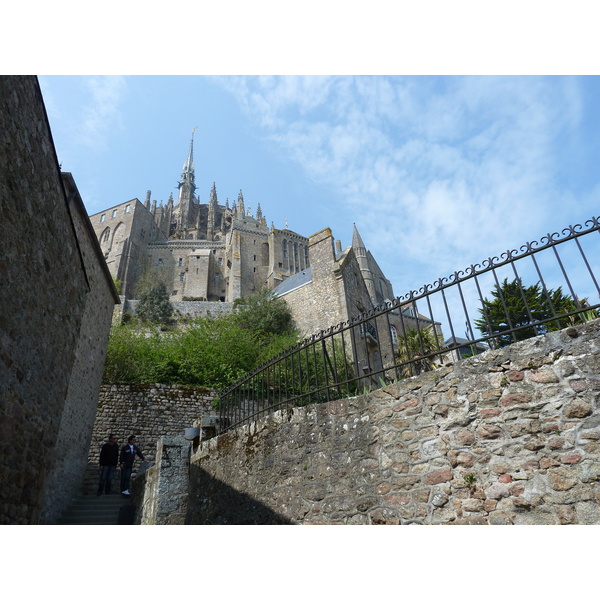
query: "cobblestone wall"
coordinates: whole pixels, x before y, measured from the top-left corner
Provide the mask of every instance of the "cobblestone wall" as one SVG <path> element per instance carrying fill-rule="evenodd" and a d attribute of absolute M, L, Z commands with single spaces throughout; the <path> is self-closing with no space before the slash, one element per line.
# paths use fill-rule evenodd
<path fill-rule="evenodd" d="M 187 523 L 438 524 L 600 524 L 600 320 L 485 353 L 362 396 L 304 408 L 284 410 L 247 426 L 202 443 L 193 453 Z"/>
<path fill-rule="evenodd" d="M 104 384 L 101 388 L 88 458 L 88 470 L 85 483 L 85 491 L 91 493 L 96 492 L 100 449 L 107 440 L 109 433 L 116 434 L 120 448 L 125 444 L 129 435 L 136 434 L 138 446 L 148 461 L 154 462 L 157 443 L 162 436 L 174 436 L 183 435 L 185 428 L 194 426 L 194 422 L 203 416 L 217 413 L 211 404 L 216 397 L 216 392 L 208 388 L 180 386 L 161 384 Z M 119 490 L 119 472 L 116 472 L 113 486 L 114 490 Z M 141 461 L 136 460 L 136 470 L 141 465 Z"/>

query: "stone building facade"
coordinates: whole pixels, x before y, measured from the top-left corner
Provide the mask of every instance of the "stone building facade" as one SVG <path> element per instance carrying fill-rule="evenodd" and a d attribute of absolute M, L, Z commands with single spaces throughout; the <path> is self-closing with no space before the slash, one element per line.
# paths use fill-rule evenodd
<path fill-rule="evenodd" d="M 134 199 L 114 206 L 90 217 L 112 275 L 123 282 L 123 293 L 127 299 L 137 297 L 145 279 L 164 282 L 174 301 L 189 300 L 219 302 L 230 302 L 266 287 L 273 288 L 287 277 L 304 269 L 309 265 L 307 238 L 288 229 L 282 230 L 268 226 L 259 203 L 253 216 L 249 205 L 246 209 L 242 190 L 233 205 L 219 203 L 215 183 L 210 191 L 208 203 L 201 203 L 196 191 L 192 136 L 188 154 L 179 183 L 179 194 L 176 201 L 171 194 L 166 202 L 151 200 L 151 191 L 147 192 L 145 202 Z"/>
<path fill-rule="evenodd" d="M 0 299 L 0 511 L 0 524 L 35 524 L 43 522 L 62 509 L 81 482 L 86 463 L 113 309 L 119 299 L 72 176 L 60 171 L 39 85 L 35 77 L 6 76 L 0 78 Z"/>
<path fill-rule="evenodd" d="M 208 203 L 202 204 L 196 192 L 192 137 L 188 154 L 179 183 L 179 196 L 157 204 L 148 190 L 144 204 L 136 199 L 113 206 L 90 217 L 112 275 L 123 282 L 122 295 L 129 308 L 134 309 L 138 293 L 150 283 L 163 282 L 181 314 L 199 315 L 205 312 L 197 304 L 201 302 L 225 304 L 229 312 L 234 300 L 265 288 L 273 290 L 290 305 L 295 321 L 302 333 L 309 335 L 355 317 L 394 297 L 393 288 L 354 226 L 351 246 L 343 251 L 338 241 L 336 249 L 329 227 L 308 238 L 287 228 L 268 227 L 259 203 L 254 216 L 246 205 L 241 189 L 234 206 L 219 203 L 215 183 L 211 189 Z M 396 340 L 402 329 L 393 325 L 384 337 Z M 212 314 L 223 312 L 211 309 Z"/>
<path fill-rule="evenodd" d="M 199 444 L 188 442 L 191 456 L 184 440 L 168 439 L 164 445 L 177 460 L 157 462 L 146 486 L 143 476 L 137 483 L 137 522 L 195 524 L 443 524 L 519 525 L 600 524 L 600 319 L 577 327 L 550 333 L 495 350 L 396 383 L 361 396 L 305 407 L 282 410 Z M 170 521 L 161 505 L 172 507 Z M 159 482 L 170 493 L 160 497 Z"/>
<path fill-rule="evenodd" d="M 327 228 L 311 236 L 308 244 L 311 266 L 287 279 L 274 290 L 273 294 L 287 302 L 297 326 L 306 336 L 317 334 L 341 323 L 349 323 L 394 298 L 393 286 L 385 277 L 371 253 L 367 251 L 355 224 L 351 246 L 343 250 L 339 242 L 335 242 L 331 230 Z M 348 332 L 348 348 L 352 348 L 349 358 L 358 370 L 357 375 L 368 374 L 393 365 L 400 338 L 404 331 L 418 327 L 441 333 L 441 326 L 418 313 L 411 303 L 401 308 L 368 320 L 360 326 L 358 337 Z"/>

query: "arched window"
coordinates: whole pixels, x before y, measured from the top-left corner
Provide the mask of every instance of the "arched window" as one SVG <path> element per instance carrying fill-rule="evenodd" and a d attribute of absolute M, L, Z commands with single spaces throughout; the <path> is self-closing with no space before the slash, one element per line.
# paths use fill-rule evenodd
<path fill-rule="evenodd" d="M 393 345 L 396 346 L 398 345 L 398 337 L 396 327 L 393 325 L 390 326 L 390 330 L 391 340 Z"/>
<path fill-rule="evenodd" d="M 285 260 L 288 256 L 288 251 L 287 240 L 283 240 L 283 257 Z"/>
<path fill-rule="evenodd" d="M 106 254 L 110 251 L 111 243 L 110 245 L 111 230 L 108 226 L 102 233 L 99 240 L 102 252 Z"/>

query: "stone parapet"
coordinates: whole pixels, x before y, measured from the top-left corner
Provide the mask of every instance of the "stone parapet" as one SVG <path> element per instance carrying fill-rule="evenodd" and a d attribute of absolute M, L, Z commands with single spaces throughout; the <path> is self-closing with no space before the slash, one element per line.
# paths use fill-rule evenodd
<path fill-rule="evenodd" d="M 307 407 L 283 410 L 198 445 L 192 455 L 187 523 L 422 524 L 600 524 L 600 320 L 573 328 L 551 333 L 496 350 L 400 382 L 362 396 Z"/>

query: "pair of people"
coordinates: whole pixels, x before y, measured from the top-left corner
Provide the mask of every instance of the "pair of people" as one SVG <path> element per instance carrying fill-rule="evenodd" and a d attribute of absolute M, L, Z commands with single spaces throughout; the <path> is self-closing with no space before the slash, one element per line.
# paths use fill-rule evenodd
<path fill-rule="evenodd" d="M 136 455 L 144 462 L 147 462 L 139 448 L 135 445 L 136 439 L 135 435 L 129 436 L 127 444 L 122 447 L 120 453 L 118 448 L 117 437 L 113 434 L 109 434 L 108 442 L 103 445 L 100 454 L 100 475 L 99 486 L 97 494 L 99 496 L 105 491 L 106 494 L 110 494 L 113 476 L 118 464 L 121 470 L 121 494 L 125 496 L 130 496 L 129 486 L 133 467 Z"/>

